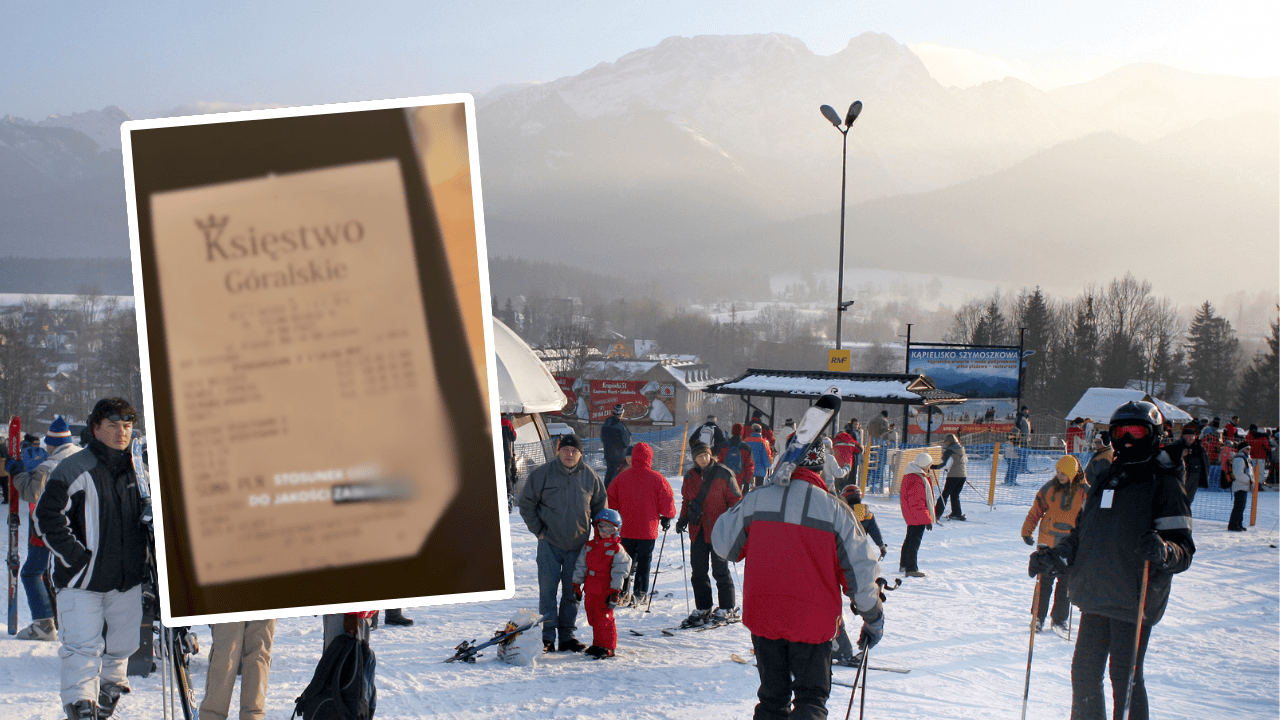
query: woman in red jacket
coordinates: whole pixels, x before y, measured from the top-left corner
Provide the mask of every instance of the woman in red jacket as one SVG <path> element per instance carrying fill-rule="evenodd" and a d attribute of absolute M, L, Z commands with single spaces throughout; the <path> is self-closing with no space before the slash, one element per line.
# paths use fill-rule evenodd
<path fill-rule="evenodd" d="M 908 527 L 900 556 L 900 569 L 907 577 L 926 577 L 918 568 L 917 555 L 924 531 L 930 529 L 935 519 L 933 513 L 936 491 L 930 469 L 934 461 L 929 453 L 920 452 L 908 467 L 909 472 L 902 479 L 900 490 L 901 511 Z"/>
<path fill-rule="evenodd" d="M 617 474 L 607 491 L 608 507 L 619 512 L 622 520 L 620 537 L 622 546 L 634 561 L 635 573 L 632 596 L 637 602 L 649 592 L 650 561 L 660 525 L 665 532 L 676 513 L 673 488 L 665 477 L 652 469 L 653 451 L 647 443 L 639 442 L 631 447 L 630 462 L 626 469 Z"/>

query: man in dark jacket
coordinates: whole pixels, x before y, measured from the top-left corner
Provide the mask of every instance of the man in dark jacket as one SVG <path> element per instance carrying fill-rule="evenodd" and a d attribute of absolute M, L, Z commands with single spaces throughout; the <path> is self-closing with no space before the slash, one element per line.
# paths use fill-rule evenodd
<path fill-rule="evenodd" d="M 631 434 L 628 428 L 622 423 L 623 405 L 615 403 L 611 415 L 603 424 L 600 431 L 600 435 L 606 464 L 606 474 L 604 480 L 604 488 L 608 487 L 619 472 L 625 460 L 626 449 L 631 445 Z"/>
<path fill-rule="evenodd" d="M 736 504 L 742 497 L 741 486 L 731 469 L 715 460 L 710 448 L 700 441 L 692 447 L 694 464 L 685 475 L 682 485 L 682 503 L 676 527 L 677 533 L 682 533 L 688 528 L 690 536 L 691 578 L 696 608 L 686 622 L 688 626 L 702 625 L 712 620 L 712 590 L 708 572 L 708 564 L 716 583 L 721 619 L 736 606 L 735 591 L 727 560 L 715 554 L 711 547 L 711 530 L 724 511 Z"/>
<path fill-rule="evenodd" d="M 86 450 L 64 459 L 50 475 L 35 509 L 37 529 L 54 556 L 53 584 L 57 590 L 61 624 L 61 698 L 69 719 L 108 717 L 120 695 L 129 691 L 126 669 L 129 656 L 139 648 L 142 613 L 142 584 L 146 571 L 147 535 L 143 523 L 148 501 L 140 490 L 129 452 L 136 412 L 122 397 L 98 400 L 87 421 L 94 434 Z"/>
<path fill-rule="evenodd" d="M 578 556 L 590 535 L 593 517 L 607 506 L 606 490 L 593 469 L 582 461 L 581 442 L 574 434 L 560 437 L 556 458 L 531 472 L 521 492 L 519 500 L 520 513 L 529 531 L 538 538 L 537 559 L 540 596 L 539 611 L 546 619 L 543 623 L 544 650 L 552 652 L 558 635 L 560 651 L 580 652 L 587 647 L 574 637 L 578 609 L 573 590 L 573 575 Z M 557 589 L 561 593 L 557 613 Z"/>
<path fill-rule="evenodd" d="M 1052 548 L 1043 548 L 1031 556 L 1029 574 L 1066 573 L 1071 600 L 1083 611 L 1072 666 L 1072 718 L 1079 720 L 1106 720 L 1102 677 L 1109 658 L 1113 700 L 1119 718 L 1126 703 L 1132 706 L 1131 719 L 1147 720 L 1148 710 L 1142 665 L 1151 627 L 1161 619 L 1170 595 L 1172 575 L 1188 569 L 1195 551 L 1189 507 L 1172 459 L 1157 446 L 1162 414 L 1149 402 L 1128 402 L 1115 411 L 1109 425 L 1116 459 L 1091 488 L 1072 533 Z M 1146 584 L 1146 594 L 1136 666 L 1132 663 L 1141 589 Z M 1133 667 L 1133 684 L 1130 692 L 1127 679 Z"/>
<path fill-rule="evenodd" d="M 1182 427 L 1180 440 L 1168 446 L 1165 450 L 1174 461 L 1183 477 L 1183 485 L 1189 506 L 1193 501 L 1198 487 L 1207 487 L 1207 476 L 1209 465 L 1208 455 L 1205 448 L 1200 441 L 1199 428 L 1192 423 Z"/>

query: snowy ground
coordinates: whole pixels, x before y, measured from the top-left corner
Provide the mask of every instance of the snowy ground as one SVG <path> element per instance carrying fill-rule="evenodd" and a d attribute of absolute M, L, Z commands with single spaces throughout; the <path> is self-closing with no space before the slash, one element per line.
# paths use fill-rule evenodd
<path fill-rule="evenodd" d="M 755 704 L 756 669 L 730 661 L 731 652 L 749 658 L 750 635 L 739 625 L 703 632 L 677 631 L 675 638 L 660 635 L 687 614 L 680 547 L 676 534 L 668 535 L 653 611 L 626 610 L 619 612 L 620 646 L 617 658 L 601 662 L 568 653 L 548 655 L 532 669 L 503 665 L 488 652 L 474 665 L 443 664 L 462 639 L 484 639 L 520 607 L 536 608 L 535 543 L 517 516 L 512 516 L 517 593 L 512 601 L 407 610 L 418 623 L 410 628 L 379 628 L 371 641 L 378 658 L 378 718 L 747 718 Z M 911 668 L 909 675 L 875 672 L 869 678 L 866 706 L 870 717 L 900 720 L 948 718 L 1016 719 L 1020 714 L 1028 641 L 1028 617 L 1034 582 L 1025 576 L 1027 549 L 1018 535 L 1026 507 L 1003 506 L 994 511 L 968 503 L 967 522 L 943 522 L 925 537 L 919 558 L 927 579 L 909 579 L 888 598 L 886 639 L 872 652 L 872 663 Z M 1145 665 L 1154 718 L 1276 718 L 1280 712 L 1280 585 L 1276 548 L 1280 493 L 1263 493 L 1257 525 L 1245 534 L 1227 533 L 1223 522 L 1196 522 L 1197 552 L 1191 569 L 1175 579 L 1169 610 L 1155 630 Z M 0 719 L 51 720 L 63 717 L 57 697 L 59 664 L 56 644 L 19 641 L 0 633 Z M 284 619 L 278 623 L 267 718 L 286 719 L 319 659 L 322 634 L 318 617 Z M 1028 718 L 1068 718 L 1071 645 L 1050 632 L 1037 635 Z M 134 692 L 122 703 L 120 718 L 161 718 L 160 675 L 133 679 Z M 895 570 L 904 527 L 895 499 L 870 500 L 891 549 L 884 568 Z M 829 706 L 833 717 L 843 717 L 851 690 L 835 686 Z M 192 672 L 202 697 L 208 649 L 193 659 Z M 835 668 L 836 680 L 852 681 L 855 669 Z M 591 632 L 580 615 L 579 637 L 589 643 Z M 208 642 L 208 628 L 196 627 L 202 641 Z M 29 622 L 21 600 L 22 625 Z"/>

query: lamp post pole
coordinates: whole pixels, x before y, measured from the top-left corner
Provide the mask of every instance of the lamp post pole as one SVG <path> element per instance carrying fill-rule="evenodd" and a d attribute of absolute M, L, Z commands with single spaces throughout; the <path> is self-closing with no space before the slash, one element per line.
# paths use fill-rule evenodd
<path fill-rule="evenodd" d="M 836 350 L 842 350 L 842 314 L 853 301 L 843 302 L 843 281 L 846 199 L 847 171 L 847 133 L 862 110 L 862 101 L 855 101 L 851 105 L 842 122 L 840 117 L 830 105 L 823 105 L 820 109 L 824 117 L 829 121 L 841 132 L 843 137 L 842 152 L 842 170 L 838 282 L 838 293 L 836 313 Z"/>

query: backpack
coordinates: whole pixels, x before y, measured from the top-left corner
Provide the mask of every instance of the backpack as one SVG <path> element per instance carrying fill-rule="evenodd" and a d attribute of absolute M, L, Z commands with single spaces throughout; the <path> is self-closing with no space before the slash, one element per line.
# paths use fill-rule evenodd
<path fill-rule="evenodd" d="M 703 425 L 698 435 L 698 441 L 707 445 L 710 449 L 714 444 L 714 432 L 715 428 L 709 425 Z"/>
<path fill-rule="evenodd" d="M 376 691 L 374 680 L 376 662 L 374 654 L 366 641 L 345 633 L 333 640 L 323 654 L 311 681 L 296 701 L 294 715 L 306 720 L 372 720 L 376 709 Z"/>
<path fill-rule="evenodd" d="M 736 478 L 742 474 L 744 466 L 741 452 L 742 446 L 740 441 L 736 440 L 728 444 L 724 459 L 719 461 L 731 470 Z"/>
<path fill-rule="evenodd" d="M 697 496 L 688 505 L 686 515 L 689 525 L 701 525 L 703 511 L 706 497 L 712 484 L 714 483 L 714 478 L 710 477 L 715 466 L 714 462 L 706 467 L 702 474 L 702 482 L 700 490 Z M 739 460 L 741 459 L 740 453 L 738 454 Z"/>

